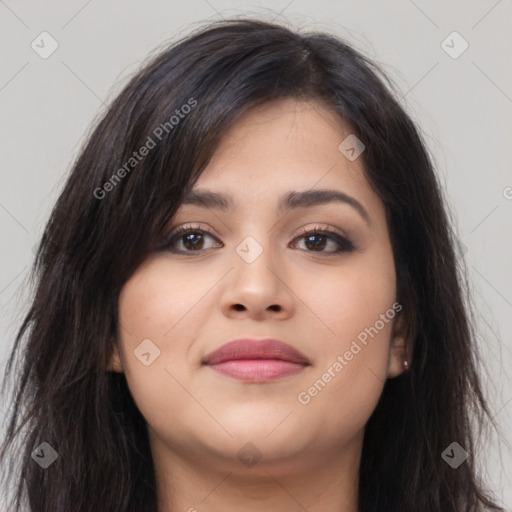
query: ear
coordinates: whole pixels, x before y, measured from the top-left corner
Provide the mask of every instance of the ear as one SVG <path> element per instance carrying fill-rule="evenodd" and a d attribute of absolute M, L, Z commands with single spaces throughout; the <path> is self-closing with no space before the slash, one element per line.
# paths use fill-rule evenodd
<path fill-rule="evenodd" d="M 112 354 L 108 363 L 107 367 L 107 371 L 117 372 L 119 373 L 123 373 L 123 367 L 121 359 L 118 344 L 116 339 L 112 343 L 113 348 L 112 350 Z"/>
<path fill-rule="evenodd" d="M 410 367 L 412 355 L 412 345 L 407 335 L 407 327 L 403 310 L 397 315 L 394 322 L 392 338 L 390 343 L 390 347 L 387 376 L 389 378 L 393 378 L 398 376 L 405 372 Z"/>

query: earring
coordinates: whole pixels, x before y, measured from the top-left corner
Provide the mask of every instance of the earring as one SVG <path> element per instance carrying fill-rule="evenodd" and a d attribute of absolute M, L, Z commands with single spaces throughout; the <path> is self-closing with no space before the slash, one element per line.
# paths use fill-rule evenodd
<path fill-rule="evenodd" d="M 404 370 L 407 370 L 409 366 L 408 362 L 405 358 L 402 363 Z"/>

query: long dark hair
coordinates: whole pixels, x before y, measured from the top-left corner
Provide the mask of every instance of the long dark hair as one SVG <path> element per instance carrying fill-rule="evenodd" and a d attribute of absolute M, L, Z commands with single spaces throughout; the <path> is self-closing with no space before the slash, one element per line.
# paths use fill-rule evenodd
<path fill-rule="evenodd" d="M 448 512 L 500 510 L 478 480 L 474 462 L 476 434 L 490 417 L 480 385 L 476 362 L 475 334 L 465 300 L 465 279 L 455 249 L 456 240 L 432 163 L 420 133 L 393 95 L 387 78 L 377 65 L 337 37 L 322 33 L 301 34 L 275 24 L 251 20 L 229 20 L 211 24 L 161 51 L 123 88 L 89 136 L 54 207 L 42 237 L 32 271 L 36 284 L 32 303 L 18 333 L 6 368 L 5 383 L 11 373 L 16 354 L 21 358 L 14 391 L 13 408 L 1 454 L 7 473 L 17 476 L 16 510 L 26 497 L 33 512 L 156 511 L 155 479 L 145 422 L 132 399 L 124 375 L 106 371 L 118 330 L 118 295 L 124 283 L 164 236 L 165 227 L 210 159 L 227 128 L 247 109 L 279 97 L 321 101 L 347 122 L 366 148 L 362 156 L 367 179 L 385 205 L 396 265 L 398 297 L 413 345 L 411 370 L 387 382 L 379 402 L 366 427 L 360 471 L 359 497 L 362 512 Z M 54 448 L 59 458 L 45 470 L 32 460 L 32 453 L 44 442 Z M 453 441 L 470 453 L 468 459 L 454 470 L 441 456 Z M 21 435 L 20 452 L 7 464 L 9 449 Z"/>

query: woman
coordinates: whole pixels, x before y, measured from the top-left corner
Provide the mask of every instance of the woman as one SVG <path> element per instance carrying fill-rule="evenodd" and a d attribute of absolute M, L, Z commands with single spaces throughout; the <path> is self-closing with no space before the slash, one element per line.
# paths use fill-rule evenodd
<path fill-rule="evenodd" d="M 299 34 L 277 25 L 256 21 L 228 20 L 209 26 L 158 54 L 121 92 L 91 134 L 55 206 L 39 246 L 35 264 L 37 286 L 32 306 L 18 334 L 6 377 L 25 334 L 28 342 L 22 354 L 14 409 L 2 455 L 5 459 L 21 424 L 26 425 L 19 482 L 25 484 L 31 511 L 172 511 L 185 510 L 421 512 L 500 510 L 478 480 L 474 459 L 475 434 L 488 415 L 475 363 L 476 351 L 449 221 L 429 156 L 415 126 L 379 77 L 379 69 L 347 44 L 328 34 Z M 21 485 L 14 506 L 22 502 Z"/>

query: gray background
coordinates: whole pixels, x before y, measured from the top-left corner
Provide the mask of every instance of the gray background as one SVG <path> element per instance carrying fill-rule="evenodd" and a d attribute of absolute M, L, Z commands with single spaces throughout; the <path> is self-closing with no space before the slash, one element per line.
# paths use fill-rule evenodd
<path fill-rule="evenodd" d="M 204 21 L 244 14 L 254 14 L 296 27 L 331 31 L 379 62 L 402 90 L 402 104 L 420 125 L 436 163 L 460 237 L 479 314 L 483 365 L 489 370 L 483 375 L 492 411 L 506 437 L 512 430 L 512 389 L 509 369 L 512 365 L 512 274 L 509 268 L 512 252 L 512 58 L 512 0 L 446 1 L 397 0 L 393 1 L 296 0 L 262 1 L 205 0 L 169 1 L 30 1 L 0 0 L 1 73 L 0 77 L 1 157 L 0 225 L 1 229 L 0 315 L 2 338 L 0 357 L 2 368 L 27 304 L 28 286 L 27 274 L 33 261 L 33 249 L 91 122 L 101 113 L 120 87 L 153 49 L 190 31 Z M 512 453 L 509 438 L 481 448 L 478 455 L 486 466 L 490 485 L 507 505 L 512 503 Z M 468 42 L 469 48 L 455 59 L 447 54 L 441 43 L 455 30 Z M 45 30 L 58 42 L 58 49 L 45 60 L 30 47 Z M 453 37 L 446 42 L 456 53 L 463 47 Z"/>

